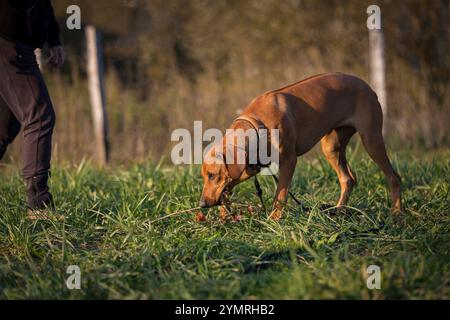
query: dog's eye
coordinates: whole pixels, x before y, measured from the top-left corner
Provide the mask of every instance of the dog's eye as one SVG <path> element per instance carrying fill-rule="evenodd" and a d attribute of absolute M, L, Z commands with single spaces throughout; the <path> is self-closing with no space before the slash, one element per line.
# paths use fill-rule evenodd
<path fill-rule="evenodd" d="M 214 180 L 214 176 L 215 178 L 214 174 L 210 173 L 208 173 L 208 178 L 210 181 Z"/>

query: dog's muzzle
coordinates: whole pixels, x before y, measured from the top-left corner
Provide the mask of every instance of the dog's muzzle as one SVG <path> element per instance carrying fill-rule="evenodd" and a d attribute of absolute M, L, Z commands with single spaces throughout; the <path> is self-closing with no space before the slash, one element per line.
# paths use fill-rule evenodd
<path fill-rule="evenodd" d="M 199 207 L 202 208 L 207 208 L 208 206 L 205 200 L 202 198 L 199 203 Z"/>
<path fill-rule="evenodd" d="M 210 207 L 223 204 L 224 198 L 228 198 L 231 194 L 229 185 L 228 185 L 224 187 L 219 198 L 219 199 L 216 204 L 212 205 L 207 204 L 206 200 L 202 197 L 200 200 L 199 205 L 200 208 L 210 208 Z"/>

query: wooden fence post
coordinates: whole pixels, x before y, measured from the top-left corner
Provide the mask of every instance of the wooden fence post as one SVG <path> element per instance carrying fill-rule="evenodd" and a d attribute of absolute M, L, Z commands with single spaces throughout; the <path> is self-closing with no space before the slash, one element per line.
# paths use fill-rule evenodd
<path fill-rule="evenodd" d="M 103 59 L 100 35 L 95 26 L 86 26 L 85 31 L 87 47 L 87 68 L 91 106 L 95 139 L 95 151 L 98 162 L 103 165 L 107 164 L 109 159 L 108 130 L 104 91 L 103 74 Z"/>
<path fill-rule="evenodd" d="M 370 83 L 372 87 L 377 94 L 380 103 L 382 108 L 384 120 L 383 123 L 383 136 L 386 132 L 386 124 L 388 111 L 387 102 L 386 92 L 386 88 L 385 61 L 385 56 L 384 35 L 382 29 L 369 29 L 369 48 L 370 70 Z"/>

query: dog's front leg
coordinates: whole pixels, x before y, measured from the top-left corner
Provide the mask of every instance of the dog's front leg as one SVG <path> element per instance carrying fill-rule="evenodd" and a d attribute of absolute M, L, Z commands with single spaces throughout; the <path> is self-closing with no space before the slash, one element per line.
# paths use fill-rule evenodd
<path fill-rule="evenodd" d="M 273 210 L 269 217 L 275 220 L 279 220 L 282 215 L 282 210 L 287 198 L 289 192 L 289 188 L 293 175 L 296 165 L 297 159 L 295 156 L 288 158 L 280 159 L 279 173 L 279 179 L 276 192 L 275 197 L 273 204 Z"/>

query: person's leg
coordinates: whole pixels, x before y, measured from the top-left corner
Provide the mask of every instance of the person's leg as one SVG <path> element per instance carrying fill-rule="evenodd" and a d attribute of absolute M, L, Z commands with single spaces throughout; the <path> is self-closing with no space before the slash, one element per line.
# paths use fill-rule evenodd
<path fill-rule="evenodd" d="M 0 77 L 5 80 L 0 83 L 0 94 L 14 115 L 22 125 L 24 138 L 23 147 L 23 177 L 27 183 L 28 201 L 30 209 L 40 209 L 52 205 L 52 198 L 47 185 L 50 167 L 52 133 L 55 122 L 55 116 L 53 108 L 45 83 L 39 70 L 33 50 L 26 46 L 12 43 L 0 38 Z"/>
<path fill-rule="evenodd" d="M 1 161 L 6 151 L 8 145 L 13 142 L 20 130 L 20 124 L 10 110 L 0 95 L 0 159 Z"/>

